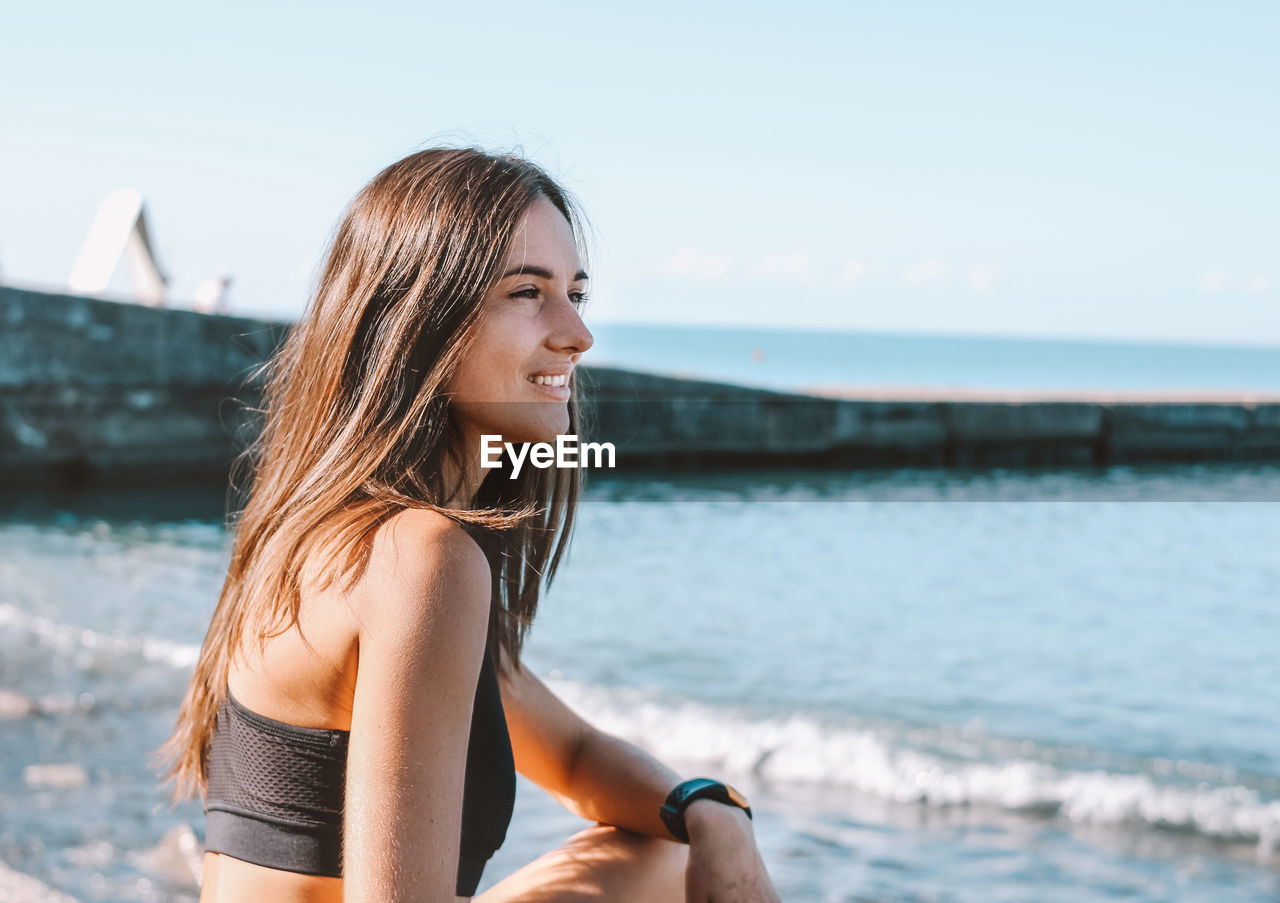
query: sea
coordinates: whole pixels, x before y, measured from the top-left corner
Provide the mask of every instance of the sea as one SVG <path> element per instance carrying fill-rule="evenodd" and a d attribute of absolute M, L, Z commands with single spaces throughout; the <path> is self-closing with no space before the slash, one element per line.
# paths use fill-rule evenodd
<path fill-rule="evenodd" d="M 1280 390 L 1280 346 L 1199 344 L 908 333 L 818 331 L 591 322 L 595 344 L 583 357 L 583 363 L 606 364 L 787 390 L 845 386 L 909 386 L 973 389 L 1119 389 Z"/>
<path fill-rule="evenodd" d="M 686 776 L 713 776 L 734 784 L 751 799 L 755 837 L 782 900 L 824 903 L 879 901 L 1187 901 L 1255 903 L 1280 899 L 1280 463 L 1210 464 L 1083 468 L 944 470 L 747 470 L 704 473 L 589 474 L 569 556 L 542 602 L 525 650 L 527 664 L 593 725 L 641 746 Z M 169 732 L 230 556 L 223 486 L 7 494 L 0 501 L 0 900 L 195 901 L 203 817 L 194 802 L 171 807 L 148 758 Z M 588 825 L 520 775 L 512 824 L 479 885 L 484 890 Z M 997 380 L 955 362 L 936 373 L 965 385 L 1029 386 L 1035 353 Z M 1270 358 L 1246 355 L 1253 362 L 1217 374 L 1219 387 L 1280 387 Z M 692 370 L 731 380 L 742 344 L 724 337 Z M 891 382 L 885 371 L 835 373 L 835 382 Z M 815 351 L 811 372 L 770 385 L 831 380 Z M 1165 381 L 1132 370 L 1125 385 L 1166 387 Z M 662 350 L 626 362 L 660 371 Z M 1123 354 L 1115 353 L 1108 388 L 1123 382 Z M 1193 353 L 1173 373 L 1210 366 Z M 765 362 L 786 357 L 773 340 Z"/>

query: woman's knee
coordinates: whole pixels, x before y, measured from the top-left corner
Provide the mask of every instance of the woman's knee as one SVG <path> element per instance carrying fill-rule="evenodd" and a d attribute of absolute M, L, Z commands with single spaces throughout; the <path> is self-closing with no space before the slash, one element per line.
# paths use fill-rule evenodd
<path fill-rule="evenodd" d="M 600 855 L 602 861 L 614 863 L 614 868 L 602 870 L 608 874 L 603 880 L 607 899 L 640 903 L 684 903 L 685 872 L 688 861 L 688 847 L 673 840 L 634 832 L 623 828 L 598 823 L 585 832 L 584 842 Z"/>
<path fill-rule="evenodd" d="M 614 893 L 609 899 L 633 901 L 637 903 L 684 903 L 685 873 L 688 861 L 688 847 L 673 840 L 634 832 L 612 826 L 598 824 L 600 848 L 616 852 L 614 858 L 628 861 L 614 873 L 622 879 L 621 886 L 615 886 Z"/>
<path fill-rule="evenodd" d="M 688 846 L 673 840 L 635 832 L 614 826 L 599 823 L 576 836 L 587 835 L 586 842 L 617 848 L 628 858 L 644 862 L 654 869 L 675 869 L 682 875 L 688 861 Z"/>
<path fill-rule="evenodd" d="M 535 903 L 570 903 L 605 900 L 615 903 L 681 903 L 684 899 L 684 874 L 688 859 L 688 847 L 673 841 L 598 823 L 571 836 L 565 843 L 509 876 L 476 898 L 476 903 Z"/>

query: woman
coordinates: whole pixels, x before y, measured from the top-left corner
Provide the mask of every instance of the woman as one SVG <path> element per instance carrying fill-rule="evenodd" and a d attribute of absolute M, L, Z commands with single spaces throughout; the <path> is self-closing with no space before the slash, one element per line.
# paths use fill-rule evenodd
<path fill-rule="evenodd" d="M 267 367 L 264 428 L 244 459 L 253 486 L 238 522 L 228 575 L 167 752 L 179 796 L 203 792 L 208 822 L 202 901 L 451 901 L 474 893 L 486 860 L 505 838 L 518 770 L 594 824 L 488 890 L 476 901 L 777 901 L 751 832 L 750 811 L 729 787 L 691 785 L 641 750 L 586 724 L 519 662 L 544 578 L 549 583 L 565 549 L 578 493 L 577 469 L 481 469 L 480 437 L 498 435 L 506 442 L 550 441 L 577 428 L 573 370 L 593 339 L 580 318 L 587 279 L 579 249 L 580 219 L 567 194 L 538 167 L 521 159 L 469 149 L 434 149 L 413 154 L 382 171 L 355 197 L 335 236 L 312 304 Z"/>

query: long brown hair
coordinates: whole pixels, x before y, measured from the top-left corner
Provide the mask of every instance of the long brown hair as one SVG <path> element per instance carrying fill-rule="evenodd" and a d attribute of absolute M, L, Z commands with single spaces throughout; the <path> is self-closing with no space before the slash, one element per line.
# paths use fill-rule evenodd
<path fill-rule="evenodd" d="M 567 545 L 580 488 L 577 468 L 528 469 L 516 480 L 499 470 L 489 474 L 469 510 L 444 508 L 454 488 L 444 485 L 444 461 L 461 464 L 464 451 L 445 386 L 469 346 L 485 292 L 499 280 L 505 253 L 525 210 L 544 197 L 564 213 L 584 257 L 582 219 L 577 204 L 543 169 L 517 155 L 470 148 L 434 148 L 411 154 L 377 174 L 350 203 L 331 241 L 312 301 L 277 352 L 256 373 L 264 378 L 261 431 L 233 464 L 233 482 L 251 483 L 242 512 L 228 519 L 235 536 L 228 572 L 172 735 L 158 753 L 178 800 L 206 790 L 206 754 L 232 659 L 249 639 L 261 643 L 298 623 L 302 565 L 316 554 L 326 587 L 338 576 L 353 586 L 367 563 L 370 537 L 379 525 L 406 507 L 436 510 L 464 525 L 484 549 L 493 573 L 489 649 L 501 648 L 517 670 L 524 636 L 532 622 L 544 579 L 549 585 Z M 570 433 L 577 433 L 577 390 L 570 401 Z"/>

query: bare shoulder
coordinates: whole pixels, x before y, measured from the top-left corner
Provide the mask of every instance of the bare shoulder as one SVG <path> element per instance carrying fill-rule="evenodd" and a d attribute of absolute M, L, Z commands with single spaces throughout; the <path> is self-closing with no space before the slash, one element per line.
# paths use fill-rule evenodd
<path fill-rule="evenodd" d="M 490 601 L 490 568 L 481 549 L 460 525 L 435 512 L 405 511 L 378 527 L 355 608 L 359 625 L 357 676 L 353 701 L 344 816 L 344 895 L 351 900 L 454 899 L 467 749 L 475 695 L 484 653 Z"/>
<path fill-rule="evenodd" d="M 479 610 L 487 614 L 491 587 L 491 569 L 481 548 L 460 524 L 432 510 L 407 509 L 395 515 L 379 527 L 373 537 L 367 566 L 360 582 L 360 590 L 353 599 L 356 617 L 362 626 L 387 619 L 402 623 L 433 614 L 422 602 L 430 599 L 448 603 L 448 609 L 460 616 L 475 615 Z"/>

